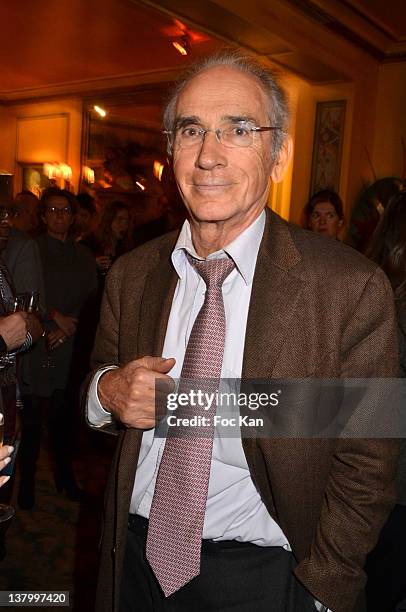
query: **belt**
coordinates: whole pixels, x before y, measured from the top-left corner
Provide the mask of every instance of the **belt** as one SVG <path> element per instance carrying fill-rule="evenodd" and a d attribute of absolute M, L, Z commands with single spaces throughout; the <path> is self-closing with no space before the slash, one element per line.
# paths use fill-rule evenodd
<path fill-rule="evenodd" d="M 234 540 L 224 540 L 218 541 L 207 539 L 202 539 L 202 553 L 218 553 L 225 549 L 257 548 L 259 548 L 256 545 L 250 542 L 241 542 Z M 128 529 L 132 532 L 139 536 L 147 537 L 149 520 L 144 517 L 134 514 L 128 514 Z"/>

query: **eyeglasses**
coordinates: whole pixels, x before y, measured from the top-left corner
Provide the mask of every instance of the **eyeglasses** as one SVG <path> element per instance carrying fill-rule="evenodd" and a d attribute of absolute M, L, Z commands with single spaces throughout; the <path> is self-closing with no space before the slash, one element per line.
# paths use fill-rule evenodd
<path fill-rule="evenodd" d="M 70 215 L 72 213 L 72 209 L 70 206 L 66 206 L 62 208 L 58 208 L 54 206 L 47 206 L 46 209 L 47 212 L 57 215 L 58 214 Z"/>
<path fill-rule="evenodd" d="M 223 145 L 230 148 L 245 147 L 252 146 L 254 139 L 254 134 L 258 132 L 280 130 L 283 128 L 276 126 L 257 126 L 244 122 L 240 122 L 237 124 L 229 124 L 222 128 L 214 130 L 208 130 L 196 125 L 189 125 L 184 127 L 180 127 L 175 130 L 166 130 L 162 132 L 167 135 L 170 148 L 175 144 L 182 148 L 187 148 L 203 144 L 207 132 L 214 132 L 218 142 Z"/>

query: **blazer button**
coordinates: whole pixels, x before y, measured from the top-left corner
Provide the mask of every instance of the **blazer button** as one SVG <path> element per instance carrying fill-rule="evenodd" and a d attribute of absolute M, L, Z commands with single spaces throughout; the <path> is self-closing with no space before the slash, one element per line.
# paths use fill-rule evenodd
<path fill-rule="evenodd" d="M 114 557 L 116 553 L 116 547 L 114 546 L 111 550 L 111 556 Z"/>

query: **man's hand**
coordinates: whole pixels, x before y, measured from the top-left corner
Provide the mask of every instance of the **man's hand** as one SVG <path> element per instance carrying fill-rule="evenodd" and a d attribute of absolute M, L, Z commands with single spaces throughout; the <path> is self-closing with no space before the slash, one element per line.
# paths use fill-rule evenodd
<path fill-rule="evenodd" d="M 53 350 L 64 343 L 66 339 L 66 335 L 63 330 L 59 328 L 53 330 L 48 333 L 46 338 L 47 346 L 48 350 Z"/>
<path fill-rule="evenodd" d="M 35 314 L 29 313 L 27 319 L 27 327 L 32 337 L 34 343 L 40 338 L 43 333 L 43 328 L 38 318 Z"/>
<path fill-rule="evenodd" d="M 168 392 L 174 389 L 174 382 L 167 374 L 176 362 L 173 358 L 166 359 L 147 356 L 130 362 L 123 367 L 108 371 L 102 375 L 98 382 L 97 391 L 99 399 L 103 407 L 112 414 L 126 426 L 142 429 L 148 429 L 154 427 L 156 422 L 155 415 L 155 383 L 157 379 L 168 382 Z"/>
<path fill-rule="evenodd" d="M 112 264 L 112 261 L 110 256 L 105 255 L 101 255 L 101 256 L 96 257 L 96 262 L 101 271 L 106 272 L 108 271 Z"/>
<path fill-rule="evenodd" d="M 27 333 L 27 313 L 23 312 L 17 312 L 1 318 L 0 321 L 0 334 L 3 338 L 7 346 L 8 351 L 18 348 L 24 343 Z"/>
<path fill-rule="evenodd" d="M 0 447 L 0 470 L 2 470 L 11 461 L 10 456 L 14 449 L 14 447 L 12 446 L 2 446 L 4 447 Z M 10 478 L 10 476 L 0 476 L 0 487 L 7 482 Z"/>
<path fill-rule="evenodd" d="M 53 319 L 58 326 L 64 333 L 67 336 L 71 336 L 75 334 L 77 326 L 78 319 L 72 316 L 68 315 L 64 315 L 58 311 L 54 311 Z"/>

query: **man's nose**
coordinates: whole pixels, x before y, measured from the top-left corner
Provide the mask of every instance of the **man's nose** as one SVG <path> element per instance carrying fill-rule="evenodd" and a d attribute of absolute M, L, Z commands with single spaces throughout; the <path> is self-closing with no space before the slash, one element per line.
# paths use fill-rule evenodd
<path fill-rule="evenodd" d="M 204 169 L 210 169 L 219 165 L 223 166 L 227 164 L 227 160 L 225 148 L 219 141 L 214 131 L 208 131 L 203 136 L 202 142 L 196 162 L 197 166 Z"/>

